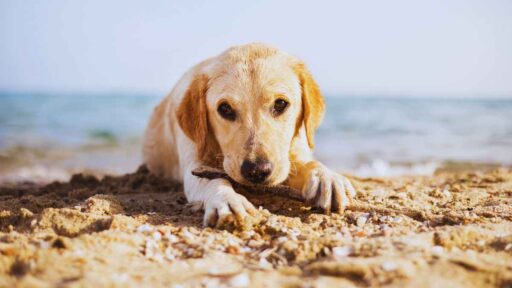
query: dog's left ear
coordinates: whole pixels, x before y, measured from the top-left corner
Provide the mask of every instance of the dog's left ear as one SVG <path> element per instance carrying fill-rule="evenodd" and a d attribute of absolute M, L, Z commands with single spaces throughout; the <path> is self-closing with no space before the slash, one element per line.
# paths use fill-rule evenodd
<path fill-rule="evenodd" d="M 314 132 L 320 124 L 324 115 L 325 106 L 324 99 L 319 88 L 304 63 L 301 62 L 292 67 L 299 79 L 302 91 L 302 106 L 303 122 L 305 127 L 309 148 L 314 148 Z"/>
<path fill-rule="evenodd" d="M 177 110 L 176 115 L 179 124 L 186 136 L 195 142 L 197 149 L 198 160 L 202 160 L 206 156 L 208 148 L 207 140 L 208 134 L 208 119 L 206 103 L 206 94 L 208 87 L 208 77 L 202 73 L 194 76 Z"/>

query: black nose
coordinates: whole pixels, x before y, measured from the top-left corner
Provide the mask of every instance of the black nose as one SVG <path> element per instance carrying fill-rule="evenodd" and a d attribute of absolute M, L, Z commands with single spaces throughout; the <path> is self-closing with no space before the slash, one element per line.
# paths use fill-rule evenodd
<path fill-rule="evenodd" d="M 241 173 L 243 177 L 253 183 L 261 183 L 269 177 L 271 173 L 273 168 L 272 163 L 259 157 L 256 161 L 244 160 L 241 167 Z"/>

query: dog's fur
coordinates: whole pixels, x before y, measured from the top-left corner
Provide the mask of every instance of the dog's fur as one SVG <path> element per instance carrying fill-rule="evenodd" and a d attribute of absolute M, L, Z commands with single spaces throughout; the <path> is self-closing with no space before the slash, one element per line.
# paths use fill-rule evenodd
<path fill-rule="evenodd" d="M 143 150 L 144 162 L 152 173 L 183 182 L 186 196 L 189 202 L 200 202 L 205 210 L 204 225 L 214 225 L 232 214 L 241 219 L 255 212 L 253 205 L 243 196 L 235 192 L 226 179 L 201 179 L 192 175 L 191 171 L 200 166 L 205 165 L 224 169 L 230 177 L 243 184 L 249 183 L 241 174 L 241 166 L 244 159 L 264 158 L 274 166 L 264 185 L 274 185 L 284 182 L 292 187 L 301 190 L 305 199 L 327 211 L 343 211 L 355 194 L 354 189 L 346 178 L 330 170 L 313 158 L 312 151 L 314 145 L 313 136 L 324 115 L 324 100 L 317 85 L 303 62 L 283 52 L 263 44 L 250 44 L 231 48 L 219 55 L 199 63 L 185 74 L 170 93 L 155 109 L 146 131 Z M 216 109 L 222 103 L 229 103 L 237 113 L 236 121 L 228 121 L 220 116 Z M 289 104 L 284 113 L 278 116 L 272 114 L 274 102 L 278 98 L 286 100 Z"/>

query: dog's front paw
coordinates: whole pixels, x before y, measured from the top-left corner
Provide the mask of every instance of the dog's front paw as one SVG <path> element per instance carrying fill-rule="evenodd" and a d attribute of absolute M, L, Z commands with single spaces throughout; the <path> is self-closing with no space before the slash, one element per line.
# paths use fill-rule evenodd
<path fill-rule="evenodd" d="M 318 162 L 311 162 L 309 166 L 308 177 L 303 187 L 302 192 L 304 199 L 308 201 L 308 203 L 321 208 L 327 213 L 333 211 L 341 213 L 349 205 L 356 194 L 356 192 L 349 180 L 345 177 L 331 170 Z"/>
<path fill-rule="evenodd" d="M 206 226 L 215 227 L 224 227 L 226 223 L 235 221 L 238 223 L 243 223 L 249 217 L 254 215 L 258 212 L 253 205 L 247 199 L 247 198 L 237 193 L 230 186 L 220 186 L 204 203 L 205 215 L 202 223 Z"/>

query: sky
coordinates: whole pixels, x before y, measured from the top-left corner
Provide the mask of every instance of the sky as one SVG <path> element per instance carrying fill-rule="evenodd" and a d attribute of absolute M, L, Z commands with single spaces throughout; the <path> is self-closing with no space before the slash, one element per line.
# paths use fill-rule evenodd
<path fill-rule="evenodd" d="M 187 69 L 201 60 L 219 53 L 230 46 L 252 42 L 265 42 L 299 57 L 306 61 L 325 94 L 340 96 L 352 95 L 426 97 L 430 96 L 451 97 L 512 97 L 512 1 L 481 0 L 387 1 L 128 1 L 0 1 L 0 90 L 17 91 L 107 93 L 166 93 Z"/>

